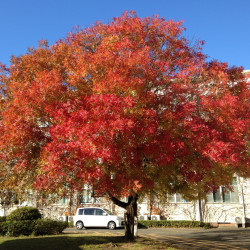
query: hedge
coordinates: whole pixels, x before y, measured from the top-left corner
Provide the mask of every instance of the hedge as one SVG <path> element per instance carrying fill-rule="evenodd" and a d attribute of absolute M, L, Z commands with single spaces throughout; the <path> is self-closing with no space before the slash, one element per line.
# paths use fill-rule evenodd
<path fill-rule="evenodd" d="M 0 235 L 15 236 L 23 235 L 27 236 L 32 234 L 35 235 L 42 235 L 61 234 L 64 229 L 68 227 L 68 222 L 55 221 L 50 219 L 41 219 L 41 214 L 37 208 L 29 207 L 22 207 L 13 211 L 7 216 L 0 216 Z"/>
<path fill-rule="evenodd" d="M 168 228 L 166 227 L 183 228 L 192 228 L 199 227 L 210 228 L 210 223 L 203 223 L 199 221 L 188 221 L 182 220 L 178 221 L 170 220 L 158 220 L 160 221 L 152 220 L 140 220 L 142 221 L 138 221 L 138 227 L 141 228 L 159 227 Z"/>
<path fill-rule="evenodd" d="M 5 220 L 5 222 L 0 222 L 0 235 L 3 236 L 7 234 L 8 230 L 8 224 Z"/>
<path fill-rule="evenodd" d="M 38 235 L 51 235 L 58 234 L 62 233 L 63 230 L 68 227 L 68 223 L 67 222 L 55 221 L 47 219 L 39 219 L 37 220 L 32 220 L 12 221 L 0 222 L 0 235 L 2 236 L 6 235 L 11 236 L 18 236 L 23 235 L 27 236 L 32 234 L 37 236 Z"/>
<path fill-rule="evenodd" d="M 56 221 L 48 219 L 40 219 L 36 221 L 33 230 L 33 234 L 37 236 L 40 235 L 47 235 L 58 234 L 62 233 L 63 230 L 68 227 L 68 223 L 66 222 Z"/>
<path fill-rule="evenodd" d="M 9 221 L 17 221 L 34 220 L 41 219 L 41 214 L 37 208 L 29 207 L 22 207 L 13 211 L 7 216 L 6 220 Z"/>
<path fill-rule="evenodd" d="M 26 236 L 31 235 L 33 230 L 35 221 L 29 220 L 24 220 L 20 221 L 6 221 L 7 225 L 7 230 L 8 228 L 7 235 L 10 236 L 15 236 L 24 235 Z"/>
<path fill-rule="evenodd" d="M 7 217 L 5 216 L 0 216 L 0 222 L 5 222 Z"/>

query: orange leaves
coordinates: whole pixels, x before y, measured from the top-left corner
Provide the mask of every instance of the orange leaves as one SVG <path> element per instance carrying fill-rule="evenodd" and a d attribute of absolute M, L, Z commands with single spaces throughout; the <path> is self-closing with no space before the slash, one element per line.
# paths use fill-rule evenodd
<path fill-rule="evenodd" d="M 221 175 L 218 180 L 222 179 L 223 174 L 236 171 L 243 173 L 248 158 L 246 149 L 247 135 L 247 124 L 249 124 L 249 106 L 246 101 L 249 96 L 249 89 L 240 68 L 228 68 L 227 64 L 214 61 L 205 63 L 206 56 L 202 52 L 203 41 L 198 41 L 193 45 L 182 35 L 183 27 L 182 22 L 166 21 L 158 16 L 144 18 L 140 18 L 133 12 L 126 12 L 108 24 L 97 23 L 90 28 L 72 33 L 49 48 L 46 42 L 41 42 L 39 47 L 22 56 L 13 59 L 9 70 L 1 66 L 0 78 L 3 84 L 4 99 L 1 103 L 1 117 L 0 146 L 6 160 L 16 160 L 16 168 L 23 173 L 23 178 L 32 175 L 31 181 L 40 189 L 45 188 L 53 191 L 63 186 L 74 189 L 80 189 L 85 182 L 92 185 L 101 192 L 120 195 L 132 192 L 145 192 L 155 186 L 172 189 L 174 184 L 187 188 L 203 181 L 203 186 L 209 189 L 211 183 L 216 183 L 215 174 Z M 111 179 L 111 174 L 117 177 Z"/>

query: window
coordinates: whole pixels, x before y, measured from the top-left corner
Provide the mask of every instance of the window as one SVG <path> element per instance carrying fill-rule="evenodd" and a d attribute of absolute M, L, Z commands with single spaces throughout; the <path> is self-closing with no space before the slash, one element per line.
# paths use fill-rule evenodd
<path fill-rule="evenodd" d="M 62 205 L 67 204 L 67 203 L 69 200 L 69 198 L 67 197 L 63 197 L 57 201 L 56 204 Z"/>
<path fill-rule="evenodd" d="M 181 194 L 177 193 L 170 195 L 167 196 L 168 202 L 174 203 L 178 203 L 187 202 L 187 200 L 183 198 Z"/>
<path fill-rule="evenodd" d="M 101 215 L 102 216 L 104 212 L 103 210 L 99 209 L 95 209 L 95 214 L 97 215 Z"/>
<path fill-rule="evenodd" d="M 216 192 L 214 192 L 207 194 L 207 202 L 216 203 L 235 203 L 239 202 L 238 189 L 237 182 L 237 178 L 235 177 L 231 186 L 232 191 L 231 192 L 228 188 L 221 186 L 220 186 Z"/>
<path fill-rule="evenodd" d="M 78 211 L 78 215 L 83 215 L 83 209 L 79 209 Z"/>
<path fill-rule="evenodd" d="M 80 195 L 80 203 L 103 203 L 105 202 L 104 197 L 99 196 L 99 197 L 95 195 L 94 190 L 93 192 L 92 188 L 85 188 Z"/>
<path fill-rule="evenodd" d="M 87 189 L 85 189 L 80 196 L 80 203 L 90 203 L 94 202 L 92 200 L 91 192 L 92 194 L 91 190 Z"/>
<path fill-rule="evenodd" d="M 90 208 L 86 208 L 85 210 L 84 208 L 84 215 L 94 215 L 94 209 Z"/>

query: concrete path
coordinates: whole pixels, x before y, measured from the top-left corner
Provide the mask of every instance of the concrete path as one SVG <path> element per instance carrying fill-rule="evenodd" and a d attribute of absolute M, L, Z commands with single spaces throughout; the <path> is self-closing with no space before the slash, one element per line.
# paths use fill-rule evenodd
<path fill-rule="evenodd" d="M 159 241 L 170 242 L 175 246 L 184 249 L 231 249 L 242 249 L 240 250 L 248 249 L 250 250 L 250 228 L 242 229 L 244 228 L 228 228 L 223 228 L 209 229 L 207 230 L 199 228 L 197 229 L 187 229 L 183 228 L 179 229 L 173 228 L 160 228 L 138 229 L 138 236 L 151 238 Z M 91 228 L 80 230 L 80 231 L 73 228 L 69 228 L 64 231 L 66 233 L 77 233 L 90 234 L 103 235 L 103 234 L 111 236 L 119 235 L 120 236 L 124 235 L 124 229 L 109 230 L 107 229 L 96 229 L 98 228 L 90 229 Z"/>

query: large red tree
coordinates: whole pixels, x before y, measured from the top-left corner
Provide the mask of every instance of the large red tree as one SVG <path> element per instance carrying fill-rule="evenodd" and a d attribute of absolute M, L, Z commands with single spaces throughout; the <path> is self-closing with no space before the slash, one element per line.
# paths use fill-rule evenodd
<path fill-rule="evenodd" d="M 13 57 L 10 68 L 1 66 L 2 97 L 1 108 L 1 148 L 3 171 L 0 177 L 3 181 L 1 185 L 12 185 L 16 182 L 25 187 L 29 184 L 35 188 L 58 192 L 66 190 L 81 190 L 86 183 L 94 187 L 96 192 L 105 193 L 118 205 L 127 210 L 127 238 L 133 238 L 133 224 L 137 209 L 136 204 L 138 197 L 153 189 L 160 191 L 177 192 L 182 193 L 192 198 L 215 189 L 220 185 L 229 185 L 235 173 L 245 177 L 250 175 L 247 151 L 247 126 L 249 122 L 249 89 L 241 68 L 229 68 L 226 63 L 220 63 L 216 61 L 207 62 L 207 58 L 202 52 L 203 41 L 198 41 L 193 44 L 182 35 L 184 29 L 181 22 L 166 21 L 156 16 L 142 19 L 132 12 L 125 13 L 108 24 L 96 23 L 93 27 L 72 33 L 52 46 L 48 46 L 46 41 L 41 41 L 39 47 L 19 57 Z M 128 195 L 130 200 L 126 203 L 118 199 Z"/>

